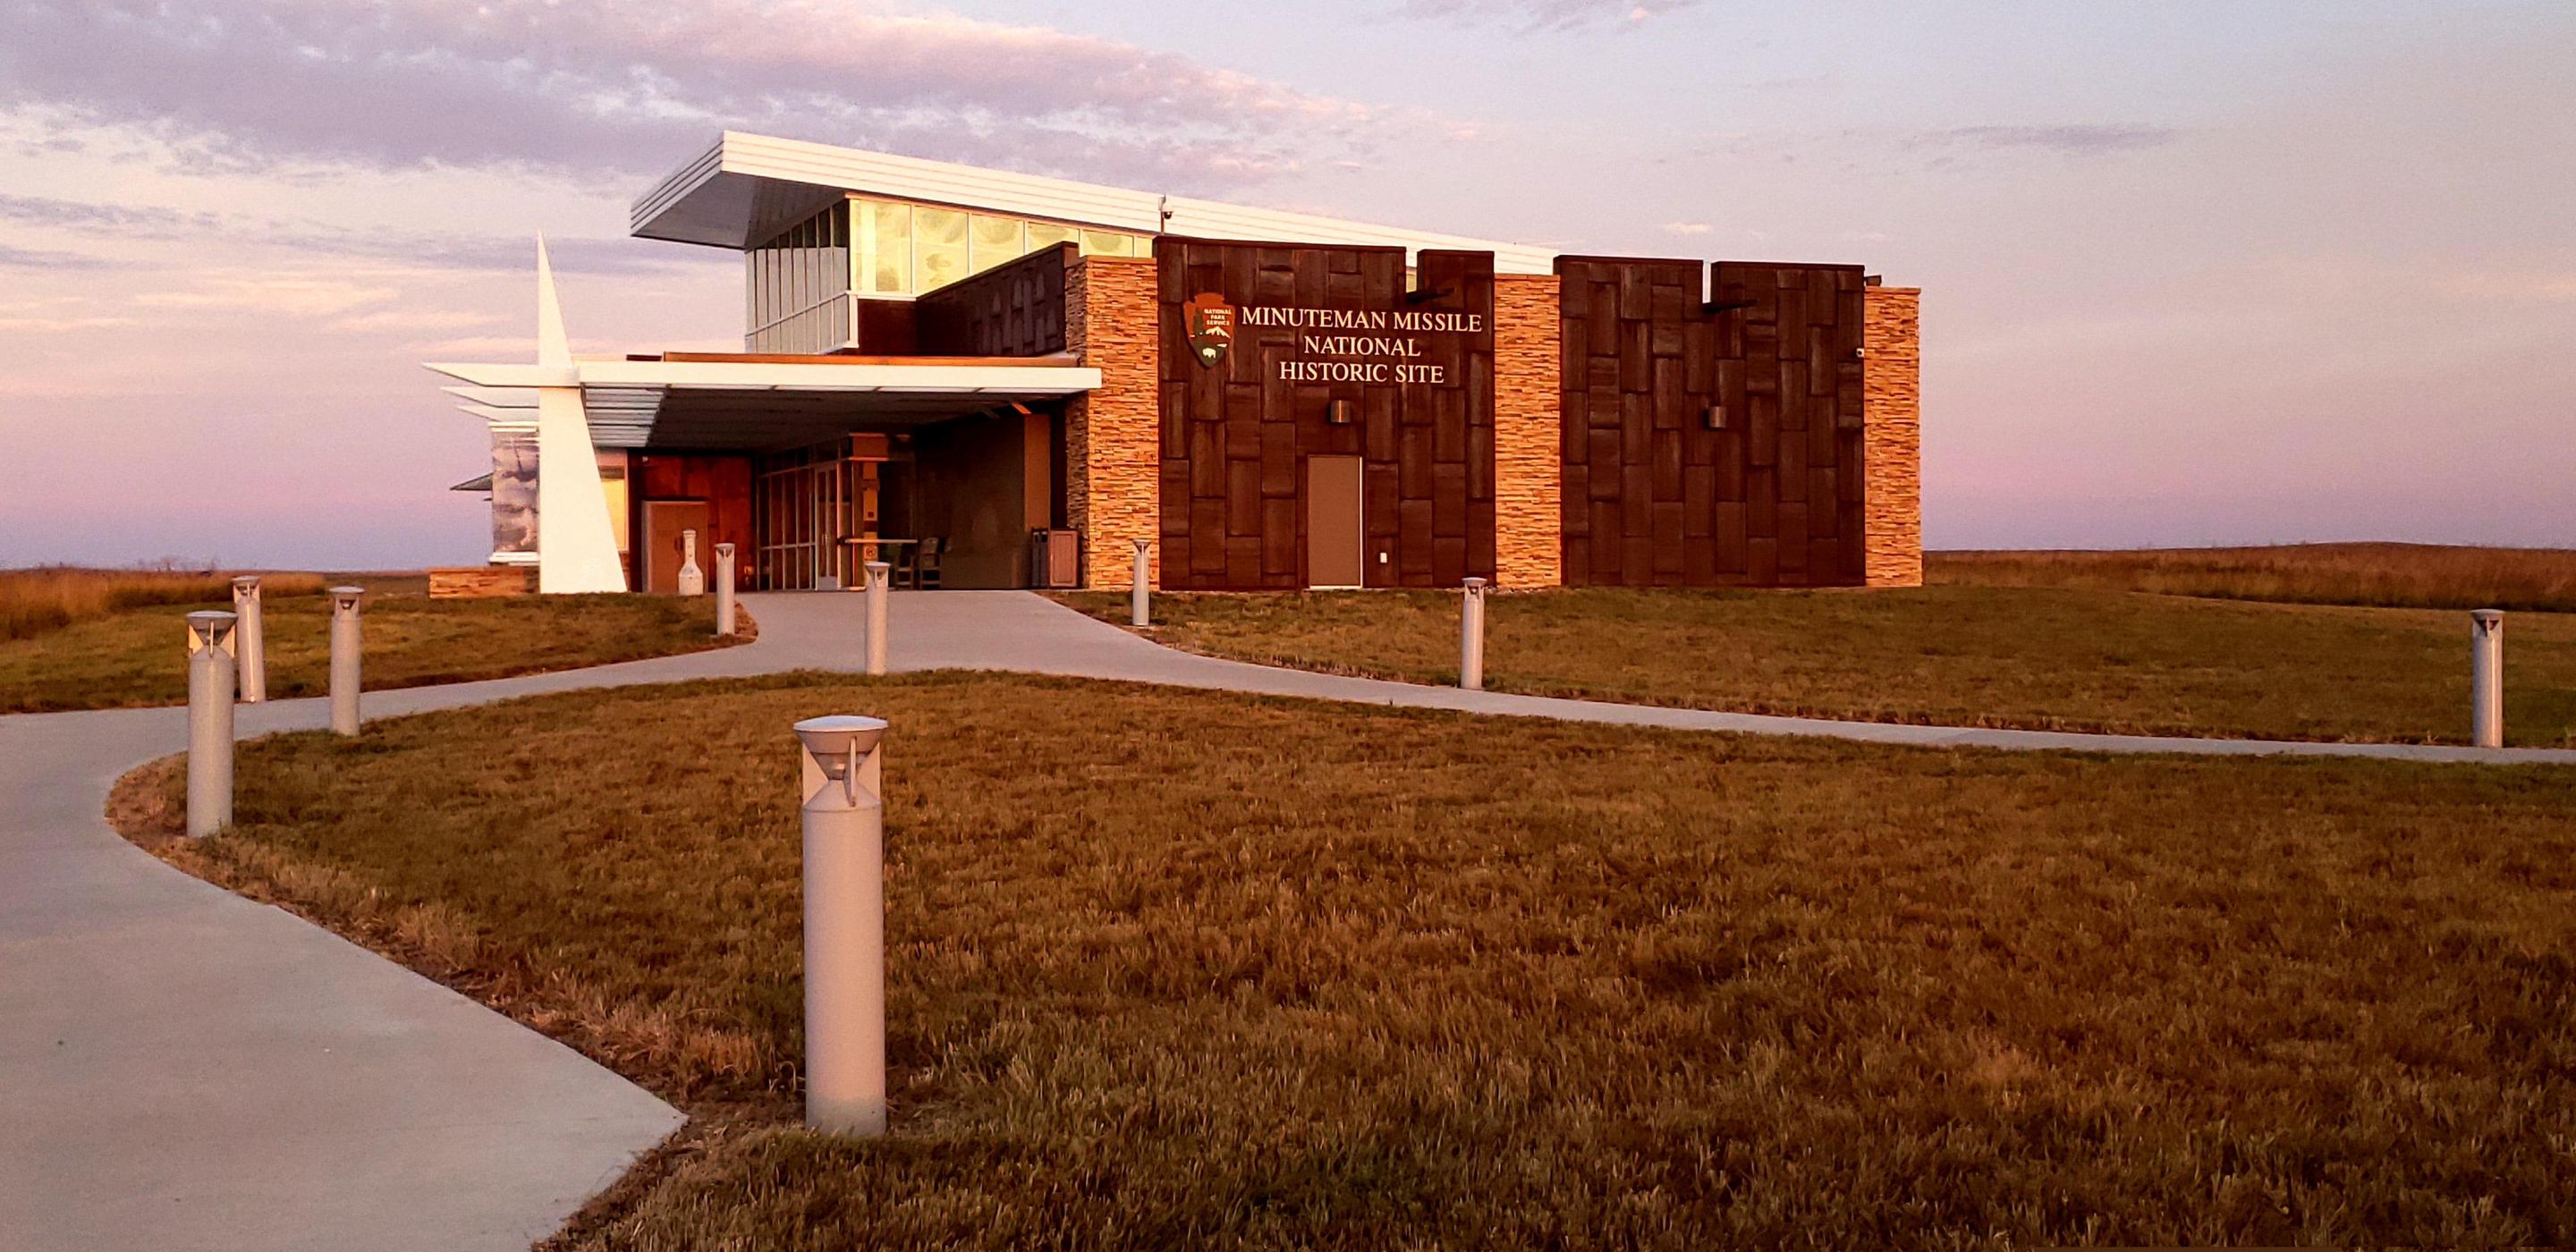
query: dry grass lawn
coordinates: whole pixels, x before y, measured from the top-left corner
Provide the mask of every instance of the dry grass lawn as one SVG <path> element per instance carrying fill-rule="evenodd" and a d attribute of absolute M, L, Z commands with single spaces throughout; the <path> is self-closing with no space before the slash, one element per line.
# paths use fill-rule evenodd
<path fill-rule="evenodd" d="M 231 572 L 43 566 L 0 570 L 0 641 L 32 638 L 79 621 L 146 606 L 230 601 Z M 321 593 L 325 578 L 313 574 L 269 574 L 262 579 L 265 599 Z"/>
<path fill-rule="evenodd" d="M 1933 1247 L 2083 1243 L 2569 1244 L 2576 1233 L 2576 771 L 2366 762 L 2008 755 L 1553 724 L 1032 678 L 938 674 L 883 680 L 800 678 L 563 695 L 373 723 L 361 741 L 295 734 L 243 747 L 237 831 L 199 844 L 162 840 L 180 789 L 168 767 L 128 780 L 122 824 L 192 873 L 297 909 L 533 1022 L 702 1116 L 701 1128 L 560 1239 L 576 1248 Z M 794 1129 L 800 994 L 793 719 L 833 711 L 888 716 L 893 1136 L 838 1142 Z"/>
<path fill-rule="evenodd" d="M 2469 621 L 2464 613 L 2220 601 L 2118 591 L 1953 585 L 1888 590 L 1728 591 L 1593 588 L 1496 595 L 1489 600 L 1486 686 L 1491 690 L 1726 710 L 1898 722 L 2200 736 L 2415 742 L 2467 742 Z M 1457 681 L 1459 596 L 1454 592 L 1386 591 L 1156 595 L 1154 638 L 1184 649 L 1263 663 L 1439 684 Z M 2514 613 L 2506 625 L 2506 732 L 2509 745 L 2562 747 L 2576 740 L 2576 615 Z M 1127 621 L 1125 593 L 1068 593 L 1066 603 L 1115 623 Z"/>
<path fill-rule="evenodd" d="M 2214 598 L 2364 606 L 2576 612 L 2576 550 L 2496 548 L 2376 542 L 2303 544 L 2256 547 L 2090 551 L 1959 551 L 1926 553 L 1926 577 L 1933 584 L 2060 587 L 2139 591 Z"/>
<path fill-rule="evenodd" d="M 483 679 L 696 651 L 730 642 L 714 638 L 713 599 L 616 595 L 434 600 L 416 593 L 371 596 L 363 611 L 364 685 L 371 690 Z M 217 600 L 111 611 L 26 639 L 0 641 L 0 714 L 185 703 L 186 689 L 183 618 L 193 609 L 231 609 L 227 582 Z M 326 596 L 263 596 L 269 697 L 277 699 L 327 694 L 329 604 Z"/>

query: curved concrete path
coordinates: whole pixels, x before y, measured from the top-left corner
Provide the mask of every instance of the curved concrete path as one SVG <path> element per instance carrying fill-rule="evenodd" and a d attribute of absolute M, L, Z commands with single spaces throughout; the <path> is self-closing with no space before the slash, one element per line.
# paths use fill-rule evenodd
<path fill-rule="evenodd" d="M 682 1120 L 669 1106 L 560 1045 L 310 924 L 188 877 L 123 842 L 101 817 L 107 789 L 125 769 L 184 747 L 184 710 L 152 709 L 0 717 L 0 1136 L 0 1249 L 518 1249 L 548 1233 Z M 1936 746 L 2246 755 L 2272 753 L 2441 761 L 2576 763 L 2576 751 L 2098 736 L 1781 718 L 1486 693 L 1276 669 L 1179 653 L 1024 592 L 945 592 L 894 596 L 890 661 L 896 669 L 999 669 L 1518 716 Z M 368 695 L 367 716 L 382 717 L 557 690 L 856 666 L 860 653 L 859 597 L 847 595 L 748 596 L 763 638 L 745 647 L 554 674 Z M 242 706 L 236 723 L 243 737 L 326 724 L 321 701 Z"/>

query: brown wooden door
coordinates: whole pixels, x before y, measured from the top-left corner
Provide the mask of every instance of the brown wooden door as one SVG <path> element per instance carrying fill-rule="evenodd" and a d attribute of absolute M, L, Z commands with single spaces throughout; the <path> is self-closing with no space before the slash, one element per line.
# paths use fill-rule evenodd
<path fill-rule="evenodd" d="M 1362 498 L 1362 458 L 1354 456 L 1309 456 L 1307 463 L 1307 581 L 1310 588 L 1361 587 L 1364 582 Z"/>
<path fill-rule="evenodd" d="M 671 595 L 678 590 L 678 573 L 683 561 L 684 531 L 695 530 L 699 538 L 698 562 L 702 572 L 710 571 L 713 557 L 709 536 L 710 508 L 706 501 L 647 501 L 644 506 L 646 554 L 646 592 Z"/>

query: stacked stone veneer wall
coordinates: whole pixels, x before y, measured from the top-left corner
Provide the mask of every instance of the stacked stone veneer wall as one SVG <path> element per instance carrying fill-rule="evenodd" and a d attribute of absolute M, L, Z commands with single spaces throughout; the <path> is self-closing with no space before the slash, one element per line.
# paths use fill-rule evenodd
<path fill-rule="evenodd" d="M 1923 578 L 1920 496 L 1920 394 L 1919 289 L 1878 287 L 1865 291 L 1864 359 L 1865 581 L 1868 586 L 1920 586 Z"/>
<path fill-rule="evenodd" d="M 1156 263 L 1150 258 L 1089 257 L 1074 263 L 1065 279 L 1065 347 L 1084 364 L 1102 371 L 1101 387 L 1071 400 L 1066 409 L 1066 496 L 1068 525 L 1081 535 L 1086 586 L 1122 590 L 1132 586 L 1133 541 L 1159 536 L 1159 373 Z M 1149 577 L 1160 586 L 1161 543 L 1150 553 Z"/>
<path fill-rule="evenodd" d="M 1495 484 L 1497 579 L 1501 586 L 1519 588 L 1558 585 L 1561 581 L 1561 441 L 1559 407 L 1559 283 L 1554 275 L 1495 275 Z"/>
<path fill-rule="evenodd" d="M 487 565 L 472 567 L 431 568 L 428 572 L 428 594 L 434 598 L 484 598 L 535 594 L 537 590 L 537 571 L 534 565 Z"/>

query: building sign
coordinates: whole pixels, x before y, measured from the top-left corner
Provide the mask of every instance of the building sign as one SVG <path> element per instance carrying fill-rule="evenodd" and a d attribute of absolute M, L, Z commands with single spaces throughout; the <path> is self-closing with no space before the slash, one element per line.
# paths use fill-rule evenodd
<path fill-rule="evenodd" d="M 1294 331 L 1290 348 L 1272 362 L 1275 380 L 1294 383 L 1447 383 L 1447 368 L 1430 360 L 1440 336 L 1473 335 L 1486 330 L 1483 313 L 1412 309 L 1356 309 L 1266 305 L 1227 306 L 1220 294 L 1204 293 L 1186 302 L 1184 313 L 1193 350 L 1202 365 L 1214 365 L 1224 354 L 1238 328 Z"/>
<path fill-rule="evenodd" d="M 1231 344 L 1235 311 L 1218 293 L 1201 293 L 1184 304 L 1185 327 L 1194 356 L 1201 366 L 1213 366 L 1222 360 Z"/>

